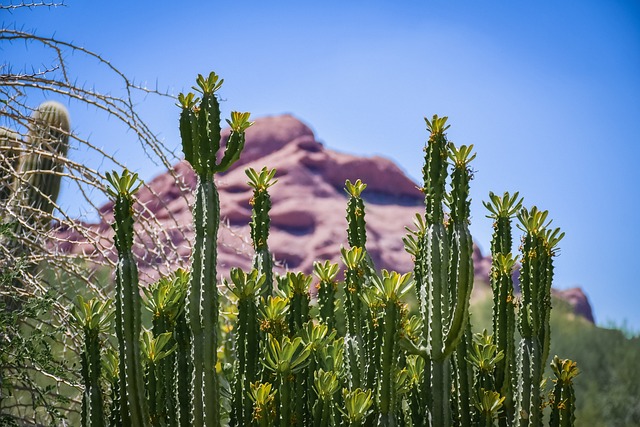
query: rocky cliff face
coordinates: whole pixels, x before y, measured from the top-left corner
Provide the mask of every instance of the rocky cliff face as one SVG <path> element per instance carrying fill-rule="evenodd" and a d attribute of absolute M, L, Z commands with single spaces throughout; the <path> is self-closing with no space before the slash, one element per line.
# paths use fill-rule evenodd
<path fill-rule="evenodd" d="M 290 115 L 260 118 L 247 132 L 247 143 L 241 158 L 231 170 L 218 177 L 222 216 L 226 223 L 220 229 L 218 269 L 221 276 L 226 276 L 231 267 L 250 268 L 252 251 L 248 224 L 251 216 L 250 200 L 253 194 L 244 171 L 248 166 L 258 170 L 265 166 L 277 169 L 276 177 L 278 181 L 270 190 L 272 200 L 270 246 L 281 271 L 288 269 L 310 273 L 316 260 L 331 260 L 338 263 L 341 245 L 346 245 L 346 224 L 345 213 L 347 196 L 343 188 L 346 179 L 353 181 L 360 179 L 368 185 L 362 196 L 365 200 L 368 235 L 367 248 L 378 268 L 407 272 L 413 269 L 412 259 L 404 250 L 401 238 L 406 233 L 405 226 L 412 226 L 415 214 L 423 211 L 423 196 L 415 184 L 390 160 L 379 157 L 360 157 L 329 150 L 316 140 L 310 128 Z M 193 201 L 189 190 L 195 187 L 196 177 L 187 163 L 179 162 L 173 170 L 157 177 L 138 193 L 138 200 L 147 215 L 154 215 L 162 232 L 160 239 L 169 248 L 175 248 L 175 265 L 188 261 L 193 233 L 189 204 Z M 159 260 L 150 257 L 145 249 L 151 243 L 142 241 L 137 246 L 141 268 L 151 279 L 157 275 Z M 491 261 L 475 247 L 474 260 L 477 283 L 487 283 Z M 103 222 L 94 226 L 106 241 L 111 238 L 111 204 L 101 207 Z M 74 236 L 75 243 L 65 249 L 74 252 L 87 251 L 91 248 L 78 236 Z M 588 302 L 585 297 L 576 307 L 589 308 L 587 318 L 592 318 Z"/>

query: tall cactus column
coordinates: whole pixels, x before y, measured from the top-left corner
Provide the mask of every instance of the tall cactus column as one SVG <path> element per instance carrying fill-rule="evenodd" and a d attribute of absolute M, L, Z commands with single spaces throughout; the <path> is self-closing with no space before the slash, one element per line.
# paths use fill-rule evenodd
<path fill-rule="evenodd" d="M 553 264 L 552 259 L 555 254 L 555 248 L 564 235 L 557 229 L 551 231 L 548 227 L 551 221 L 547 221 L 548 211 L 541 211 L 534 207 L 529 210 L 523 209 L 518 216 L 525 234 L 522 241 L 521 282 L 522 300 L 519 315 L 519 327 L 521 338 L 518 362 L 518 385 L 515 416 L 515 426 L 540 426 L 542 422 L 542 400 L 540 388 L 549 351 L 550 337 L 549 321 L 551 306 L 551 284 L 553 276 Z"/>
<path fill-rule="evenodd" d="M 273 290 L 273 257 L 268 246 L 268 241 L 270 222 L 269 212 L 271 208 L 271 202 L 268 189 L 278 181 L 273 179 L 277 170 L 273 169 L 269 170 L 265 167 L 259 172 L 252 168 L 245 169 L 245 172 L 249 179 L 248 183 L 253 189 L 253 197 L 251 201 L 252 207 L 252 215 L 250 225 L 252 242 L 253 242 L 255 253 L 253 261 L 253 267 L 265 276 L 265 285 L 263 291 L 263 295 L 267 297 L 271 295 Z"/>
<path fill-rule="evenodd" d="M 64 166 L 60 159 L 66 156 L 69 145 L 70 121 L 67 109 L 60 103 L 53 101 L 48 101 L 41 104 L 34 112 L 30 124 L 26 146 L 32 150 L 19 157 L 18 174 L 19 179 L 14 182 L 14 193 L 25 218 L 28 222 L 43 226 L 49 223 L 59 193 L 61 181 L 61 173 Z"/>
<path fill-rule="evenodd" d="M 461 425 L 470 425 L 469 410 L 471 403 L 471 381 L 472 371 L 467 361 L 472 338 L 468 312 L 468 303 L 459 303 L 459 301 L 468 302 L 473 284 L 474 274 L 472 259 L 473 244 L 469 228 L 470 209 L 469 188 L 472 173 L 468 165 L 476 156 L 472 153 L 473 145 L 457 148 L 450 143 L 450 158 L 453 163 L 453 170 L 451 179 L 450 218 L 448 228 L 451 251 L 451 259 L 449 279 L 450 293 L 452 301 L 457 301 L 451 321 L 451 330 L 457 330 L 459 326 L 462 339 L 450 333 L 447 339 L 447 344 L 459 339 L 459 343 L 456 348 L 453 369 L 453 375 L 456 385 L 454 416 Z"/>
<path fill-rule="evenodd" d="M 137 178 L 137 174 L 131 174 L 125 169 L 120 177 L 117 173 L 105 175 L 111 186 L 108 190 L 109 195 L 114 199 L 114 215 L 115 245 L 118 252 L 118 262 L 116 270 L 116 334 L 118 339 L 120 356 L 120 381 L 122 421 L 124 425 L 134 425 L 144 427 L 149 425 L 149 416 L 144 394 L 144 377 L 141 358 L 140 337 L 142 327 L 141 316 L 141 300 L 139 287 L 137 266 L 132 251 L 134 231 L 133 208 L 133 196 L 141 184 Z"/>
<path fill-rule="evenodd" d="M 460 341 L 468 319 L 469 296 L 472 285 L 472 268 L 470 274 L 470 238 L 466 229 L 468 218 L 468 207 L 461 213 L 460 226 L 455 226 L 451 240 L 456 243 L 456 257 L 452 259 L 448 233 L 444 221 L 445 182 L 448 172 L 448 142 L 445 134 L 447 117 L 434 116 L 431 122 L 426 118 L 427 127 L 431 134 L 426 148 L 425 165 L 423 169 L 426 212 L 425 229 L 420 247 L 421 253 L 417 258 L 424 264 L 421 269 L 423 283 L 417 285 L 426 343 L 426 352 L 429 356 L 431 372 L 430 390 L 422 390 L 426 396 L 431 395 L 428 404 L 433 426 L 451 425 L 450 395 L 451 383 L 450 356 Z M 465 207 L 467 202 L 464 186 L 454 187 L 451 200 L 460 200 Z M 466 166 L 468 154 L 464 158 L 464 172 L 469 173 Z M 450 278 L 450 268 L 457 271 Z"/>
<path fill-rule="evenodd" d="M 512 254 L 512 219 L 522 207 L 522 200 L 517 192 L 512 195 L 505 192 L 501 198 L 490 192 L 490 202 L 482 202 L 491 214 L 487 216 L 494 220 L 491 245 L 492 259 L 491 275 L 490 279 L 493 293 L 493 334 L 498 350 L 503 352 L 504 358 L 496 364 L 494 373 L 497 391 L 505 397 L 503 414 L 498 419 L 499 427 L 507 427 L 513 418 L 514 405 L 513 381 L 515 373 L 515 347 L 514 340 L 516 323 L 512 273 L 517 260 Z"/>
<path fill-rule="evenodd" d="M 195 238 L 192 256 L 192 266 L 188 292 L 188 313 L 193 345 L 192 349 L 193 367 L 192 396 L 193 426 L 216 426 L 220 424 L 220 393 L 216 371 L 218 339 L 217 335 L 219 306 L 217 284 L 217 237 L 220 219 L 220 202 L 214 178 L 215 172 L 224 172 L 237 160 L 244 146 L 245 138 L 244 132 L 251 124 L 248 120 L 250 114 L 233 112 L 231 121 L 227 120 L 232 129 L 224 154 L 219 161 L 217 156 L 221 146 L 219 104 L 215 94 L 223 82 L 213 71 L 208 77 L 198 76 L 196 89 L 202 96 L 201 101 L 192 93 L 179 95 L 182 112 L 180 118 L 180 130 L 185 158 L 192 166 L 198 178 L 193 211 Z"/>

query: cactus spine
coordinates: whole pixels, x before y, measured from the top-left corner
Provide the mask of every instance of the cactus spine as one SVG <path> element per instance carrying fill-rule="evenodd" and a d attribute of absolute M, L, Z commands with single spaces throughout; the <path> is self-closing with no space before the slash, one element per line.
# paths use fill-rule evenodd
<path fill-rule="evenodd" d="M 140 346 L 141 322 L 141 303 L 140 298 L 137 267 L 132 251 L 134 230 L 133 225 L 133 196 L 142 183 L 138 181 L 137 175 L 124 170 L 121 176 L 116 173 L 105 175 L 111 186 L 108 190 L 109 194 L 114 200 L 114 215 L 115 245 L 118 252 L 118 262 L 116 270 L 116 330 L 120 351 L 120 384 L 122 421 L 125 425 L 129 424 L 144 427 L 149 425 L 148 409 L 144 397 L 144 377 L 142 367 Z"/>
<path fill-rule="evenodd" d="M 228 169 L 239 157 L 245 142 L 244 132 L 251 124 L 248 120 L 250 114 L 233 112 L 231 121 L 227 120 L 232 129 L 223 157 L 218 161 L 217 156 L 220 146 L 220 115 L 219 104 L 215 93 L 224 82 L 213 71 L 208 77 L 198 76 L 196 89 L 202 96 L 201 100 L 196 99 L 193 93 L 179 95 L 182 112 L 180 118 L 180 130 L 185 158 L 192 166 L 198 178 L 193 213 L 195 239 L 192 255 L 192 267 L 188 293 L 188 310 L 189 324 L 192 340 L 192 359 L 193 367 L 192 394 L 193 426 L 211 426 L 220 424 L 220 393 L 216 372 L 218 337 L 218 320 L 219 308 L 217 284 L 217 239 L 220 217 L 219 197 L 213 175 Z"/>

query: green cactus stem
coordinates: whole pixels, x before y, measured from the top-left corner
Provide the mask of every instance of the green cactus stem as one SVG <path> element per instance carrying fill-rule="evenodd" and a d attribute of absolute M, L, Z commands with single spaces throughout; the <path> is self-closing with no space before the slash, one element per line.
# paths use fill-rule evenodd
<path fill-rule="evenodd" d="M 268 240 L 270 224 L 269 212 L 271 208 L 271 202 L 268 188 L 278 182 L 273 179 L 276 173 L 276 169 L 269 170 L 265 167 L 259 172 L 252 168 L 245 169 L 245 172 L 249 179 L 248 183 L 253 189 L 253 196 L 250 202 L 252 206 L 252 213 L 250 225 L 251 237 L 255 252 L 253 260 L 253 267 L 265 276 L 264 296 L 272 295 L 273 289 L 273 258 L 268 246 Z"/>
<path fill-rule="evenodd" d="M 555 355 L 551 363 L 551 367 L 555 377 L 554 381 L 555 385 L 552 394 L 551 404 L 550 427 L 573 427 L 575 423 L 575 392 L 573 388 L 573 381 L 579 373 L 576 362 L 566 359 L 561 359 Z"/>
<path fill-rule="evenodd" d="M 300 396 L 294 395 L 295 388 L 296 374 L 302 371 L 308 364 L 311 351 L 309 347 L 304 345 L 301 337 L 297 337 L 290 339 L 285 336 L 279 341 L 269 334 L 266 355 L 264 363 L 265 367 L 271 371 L 276 375 L 279 386 L 278 392 L 279 396 L 279 425 L 283 427 L 291 425 L 305 425 L 303 420 L 296 419 L 298 405 L 302 405 L 302 400 Z"/>
<path fill-rule="evenodd" d="M 555 248 L 564 235 L 559 229 L 548 230 L 551 221 L 547 221 L 548 212 L 534 207 L 530 210 L 522 209 L 518 218 L 525 233 L 523 237 L 520 281 L 522 296 L 518 324 L 521 336 L 520 351 L 518 358 L 518 386 L 516 416 L 516 426 L 540 426 L 542 421 L 542 399 L 539 387 L 543 377 L 544 368 L 548 357 L 550 338 L 549 324 L 551 305 L 551 286 L 553 275 L 553 257 L 556 252 Z"/>
<path fill-rule="evenodd" d="M 498 349 L 504 353 L 504 359 L 496 364 L 496 368 L 494 374 L 498 392 L 505 397 L 502 414 L 499 419 L 499 427 L 507 427 L 514 416 L 514 401 L 513 382 L 515 378 L 515 367 L 516 363 L 514 334 L 516 326 L 515 307 L 515 300 L 513 292 L 513 278 L 512 273 L 518 259 L 512 255 L 512 218 L 521 210 L 523 200 L 517 192 L 512 195 L 506 191 L 501 198 L 491 192 L 489 196 L 489 202 L 482 202 L 489 212 L 488 218 L 494 219 L 491 244 L 492 260 L 490 279 L 493 295 L 493 333 Z"/>
<path fill-rule="evenodd" d="M 343 390 L 344 409 L 339 407 L 339 410 L 343 416 L 345 424 L 350 427 L 361 427 L 374 410 L 371 409 L 375 399 L 372 396 L 372 390 L 363 390 L 358 388 L 350 392 L 346 389 Z"/>
<path fill-rule="evenodd" d="M 180 130 L 185 158 L 192 166 L 198 178 L 193 213 L 195 236 L 192 258 L 192 266 L 188 294 L 188 314 L 192 343 L 193 378 L 192 383 L 192 425 L 197 426 L 211 426 L 220 424 L 220 391 L 215 368 L 217 361 L 219 300 L 217 286 L 217 238 L 220 219 L 220 202 L 214 178 L 214 173 L 226 171 L 239 157 L 245 142 L 245 130 L 252 124 L 249 120 L 249 113 L 232 112 L 232 120 L 226 120 L 232 128 L 224 153 L 219 161 L 218 154 L 221 147 L 220 124 L 220 111 L 216 93 L 223 82 L 213 71 L 208 77 L 198 76 L 196 89 L 203 99 L 196 99 L 193 93 L 179 95 L 179 101 L 182 111 L 180 118 Z"/>
<path fill-rule="evenodd" d="M 322 263 L 318 262 L 314 262 L 314 272 L 319 281 L 317 285 L 317 298 L 319 309 L 319 320 L 325 324 L 331 330 L 336 329 L 335 314 L 336 316 L 336 298 L 338 283 L 336 279 L 339 269 L 338 263 L 333 264 L 328 260 Z"/>
<path fill-rule="evenodd" d="M 249 275 L 239 269 L 235 268 L 230 270 L 230 277 L 234 287 L 230 289 L 237 299 L 238 311 L 235 336 L 235 352 L 236 358 L 232 388 L 233 392 L 231 420 L 231 425 L 250 425 L 253 414 L 253 406 L 248 393 L 250 385 L 259 379 L 260 367 L 260 341 L 261 337 L 259 327 L 258 299 L 267 278 L 254 269 Z"/>
<path fill-rule="evenodd" d="M 289 327 L 290 335 L 295 335 L 302 329 L 304 324 L 310 320 L 310 295 L 309 291 L 312 277 L 300 272 L 296 273 L 289 272 L 279 279 L 279 289 L 289 300 L 290 304 L 289 315 Z"/>
<path fill-rule="evenodd" d="M 140 346 L 140 336 L 142 328 L 141 319 L 141 302 L 138 279 L 138 270 L 132 251 L 134 231 L 133 226 L 133 196 L 142 184 L 138 179 L 137 174 L 131 174 L 126 168 L 120 176 L 116 172 L 105 174 L 110 186 L 107 191 L 109 195 L 114 201 L 114 213 L 115 221 L 112 226 L 115 231 L 115 245 L 118 252 L 118 261 L 116 269 L 116 333 L 118 340 L 120 352 L 120 385 L 122 418 L 125 425 L 136 425 L 144 427 L 149 425 L 149 419 L 148 410 L 144 396 L 144 374 L 142 366 Z"/>
<path fill-rule="evenodd" d="M 82 404 L 82 426 L 100 427 L 105 426 L 104 405 L 100 382 L 102 371 L 101 353 L 102 343 L 100 334 L 109 330 L 114 313 L 111 309 L 112 300 L 108 300 L 104 303 L 95 298 L 85 302 L 81 295 L 77 296 L 77 305 L 72 313 L 78 325 L 82 328 L 84 336 L 84 346 L 81 356 L 82 374 L 84 385 Z"/>
<path fill-rule="evenodd" d="M 179 351 L 174 351 L 159 360 L 153 374 L 157 376 L 156 394 L 155 398 L 158 403 L 158 411 L 155 415 L 151 407 L 151 418 L 161 419 L 166 426 L 177 426 L 180 413 L 176 383 L 178 373 L 176 369 L 177 359 L 181 351 L 186 352 L 184 348 L 177 345 L 176 339 L 177 335 L 176 331 L 177 319 L 183 317 L 185 301 L 189 275 L 185 270 L 179 269 L 170 275 L 162 278 L 148 288 L 144 288 L 146 308 L 152 313 L 153 335 L 157 337 L 166 333 L 170 333 L 169 347 L 180 347 Z"/>
<path fill-rule="evenodd" d="M 381 325 L 380 330 L 382 334 L 381 345 L 381 362 L 378 370 L 376 404 L 378 415 L 377 425 L 388 426 L 394 425 L 401 414 L 401 398 L 398 394 L 398 389 L 396 381 L 400 368 L 400 341 L 403 325 L 406 319 L 407 307 L 401 300 L 412 288 L 413 284 L 410 273 L 402 274 L 382 270 L 382 277 L 375 277 L 373 282 L 377 297 L 381 304 L 383 313 L 380 319 Z"/>
<path fill-rule="evenodd" d="M 347 230 L 348 242 L 351 247 L 357 247 L 366 248 L 366 233 L 365 210 L 364 202 L 361 197 L 361 193 L 366 189 L 367 185 L 359 179 L 355 183 L 351 183 L 349 179 L 345 181 L 345 190 L 349 196 L 347 207 L 347 220 L 348 226 Z"/>
<path fill-rule="evenodd" d="M 165 386 L 163 377 L 165 373 L 163 368 L 161 362 L 173 354 L 177 346 L 172 338 L 172 332 L 166 332 L 154 337 L 153 332 L 145 330 L 142 335 L 141 348 L 145 363 L 145 379 L 147 396 L 151 425 L 166 425 L 166 390 L 162 390 Z"/>
<path fill-rule="evenodd" d="M 353 247 L 348 250 L 341 247 L 342 259 L 346 267 L 345 276 L 345 308 L 346 331 L 345 342 L 348 364 L 350 388 L 359 388 L 365 383 L 366 377 L 367 359 L 364 346 L 365 328 L 366 313 L 367 307 L 361 297 L 363 293 L 365 280 L 363 266 L 366 253 L 361 247 Z"/>
<path fill-rule="evenodd" d="M 340 388 L 340 382 L 336 373 L 331 371 L 326 372 L 322 369 L 314 371 L 314 390 L 318 397 L 313 409 L 313 427 L 328 427 L 336 425 L 335 420 L 335 410 L 334 397 Z"/>
<path fill-rule="evenodd" d="M 27 151 L 20 156 L 18 167 L 18 179 L 14 183 L 14 193 L 19 207 L 28 223 L 39 227 L 43 227 L 49 224 L 58 197 L 64 164 L 62 160 L 67 154 L 69 146 L 70 125 L 69 114 L 66 108 L 60 103 L 53 101 L 43 102 L 34 112 L 29 123 L 29 130 L 26 143 Z"/>
<path fill-rule="evenodd" d="M 275 401 L 277 390 L 272 390 L 272 383 L 264 383 L 256 382 L 251 384 L 250 389 L 250 397 L 254 404 L 253 417 L 259 427 L 270 427 L 275 425 L 277 421 L 277 416 L 275 406 Z"/>
<path fill-rule="evenodd" d="M 482 389 L 474 402 L 474 405 L 477 411 L 478 415 L 476 422 L 472 425 L 482 427 L 494 427 L 495 421 L 498 417 L 505 399 L 505 398 L 495 391 Z"/>

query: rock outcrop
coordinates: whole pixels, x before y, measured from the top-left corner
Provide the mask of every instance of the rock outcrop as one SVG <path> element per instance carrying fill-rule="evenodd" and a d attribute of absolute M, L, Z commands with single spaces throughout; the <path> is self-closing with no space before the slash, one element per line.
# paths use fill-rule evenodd
<path fill-rule="evenodd" d="M 415 214 L 423 211 L 423 195 L 414 183 L 390 160 L 380 157 L 359 157 L 330 150 L 317 141 L 311 129 L 291 115 L 259 118 L 248 131 L 246 147 L 240 159 L 231 170 L 218 176 L 222 216 L 226 223 L 220 230 L 218 268 L 220 276 L 227 276 L 231 267 L 250 268 L 252 251 L 248 224 L 250 219 L 252 190 L 247 184 L 246 168 L 277 168 L 276 183 L 270 190 L 272 205 L 269 244 L 281 271 L 288 269 L 310 273 L 316 260 L 339 260 L 341 246 L 346 244 L 346 224 L 345 213 L 347 196 L 343 188 L 346 179 L 353 181 L 360 179 L 368 185 L 362 196 L 365 200 L 368 235 L 367 249 L 378 267 L 401 272 L 411 271 L 414 266 L 410 257 L 404 250 L 402 240 L 406 226 L 412 226 Z M 175 252 L 175 264 L 188 261 L 193 233 L 189 206 L 193 200 L 190 192 L 195 186 L 196 176 L 185 161 L 176 164 L 174 169 L 153 179 L 137 195 L 143 216 L 154 215 L 160 230 L 159 239 Z M 145 251 L 151 243 L 142 241 L 137 247 L 141 269 L 150 278 L 156 277 L 161 260 Z M 477 282 L 488 283 L 491 261 L 475 246 L 473 255 Z M 102 223 L 93 226 L 105 241 L 111 238 L 111 203 L 101 207 Z M 76 252 L 90 251 L 91 247 L 79 236 L 65 236 L 76 243 L 65 250 Z M 223 136 L 228 138 L 228 129 Z"/>

